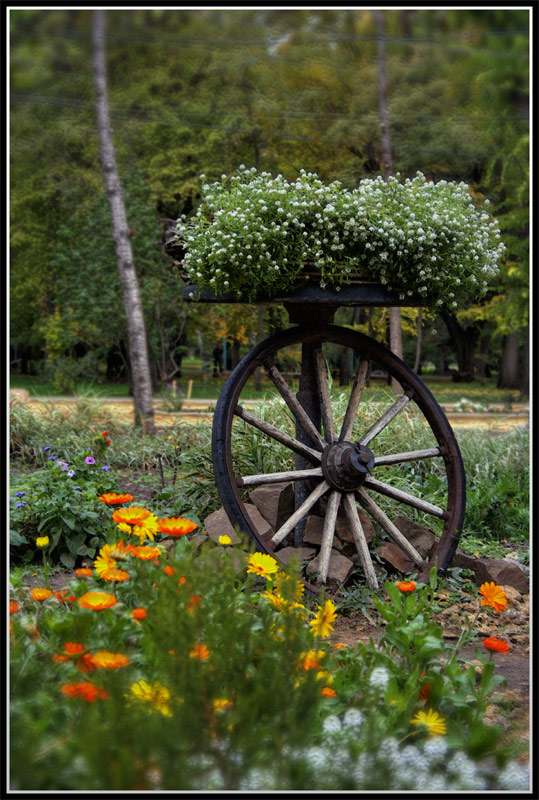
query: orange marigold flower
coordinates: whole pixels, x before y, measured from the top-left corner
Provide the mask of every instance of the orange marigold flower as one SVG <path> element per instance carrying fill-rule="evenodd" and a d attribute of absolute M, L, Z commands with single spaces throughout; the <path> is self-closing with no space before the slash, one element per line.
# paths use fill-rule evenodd
<path fill-rule="evenodd" d="M 342 650 L 347 648 L 347 645 L 343 643 L 336 643 L 332 644 L 333 649 L 338 650 Z"/>
<path fill-rule="evenodd" d="M 311 650 L 306 653 L 302 654 L 302 659 L 299 663 L 300 668 L 304 669 L 306 671 L 313 669 L 321 669 L 323 665 L 319 662 L 325 655 L 325 651 L 315 651 Z"/>
<path fill-rule="evenodd" d="M 158 531 L 174 537 L 178 537 L 191 532 L 199 526 L 190 520 L 180 517 L 166 517 L 158 520 Z"/>
<path fill-rule="evenodd" d="M 324 686 L 323 688 L 322 686 L 321 694 L 325 697 L 335 697 L 337 693 L 334 689 L 329 686 Z"/>
<path fill-rule="evenodd" d="M 121 523 L 131 525 L 136 525 L 141 523 L 148 517 L 150 516 L 151 512 L 146 509 L 135 506 L 129 506 L 131 507 L 116 509 L 113 513 L 112 518 L 115 523 Z"/>
<path fill-rule="evenodd" d="M 190 601 L 187 606 L 187 610 L 190 611 L 194 611 L 198 606 L 198 605 L 201 601 L 201 596 L 193 595 L 190 596 Z"/>
<path fill-rule="evenodd" d="M 94 702 L 99 698 L 108 699 L 109 695 L 101 688 L 88 681 L 87 682 L 71 683 L 62 685 L 60 688 L 63 694 L 69 697 L 82 699 L 87 702 Z"/>
<path fill-rule="evenodd" d="M 135 607 L 132 612 L 131 615 L 134 619 L 139 620 L 146 618 L 147 614 L 147 612 L 145 608 L 141 607 Z"/>
<path fill-rule="evenodd" d="M 166 565 L 164 568 L 164 573 L 171 576 L 175 574 L 175 572 L 174 568 L 169 565 Z"/>
<path fill-rule="evenodd" d="M 148 561 L 157 558 L 161 555 L 161 551 L 156 547 L 150 546 L 138 545 L 136 546 L 131 546 L 130 550 L 131 554 L 140 559 Z"/>
<path fill-rule="evenodd" d="M 413 591 L 416 587 L 416 585 L 414 581 L 398 581 L 397 584 L 398 589 L 403 592 L 409 592 Z"/>
<path fill-rule="evenodd" d="M 133 500 L 133 496 L 129 493 L 121 494 L 113 492 L 108 492 L 100 496 L 99 500 L 107 504 L 114 505 L 118 505 L 124 503 L 129 502 Z"/>
<path fill-rule="evenodd" d="M 130 578 L 130 574 L 126 571 L 119 569 L 115 566 L 103 572 L 100 577 L 104 580 L 109 581 L 113 581 L 118 582 L 126 580 Z"/>
<path fill-rule="evenodd" d="M 483 644 L 488 650 L 503 653 L 508 653 L 511 648 L 509 644 L 503 640 L 494 637 L 490 637 L 484 640 L 483 639 Z"/>
<path fill-rule="evenodd" d="M 493 582 L 482 583 L 479 592 L 484 597 L 481 601 L 481 606 L 487 606 L 492 607 L 495 611 L 500 612 L 505 609 L 507 602 L 506 595 L 502 588 Z"/>
<path fill-rule="evenodd" d="M 128 657 L 120 653 L 114 653 L 107 651 L 100 651 L 91 656 L 92 663 L 97 667 L 105 669 L 115 669 L 126 666 L 130 663 Z"/>
<path fill-rule="evenodd" d="M 178 582 L 178 585 L 184 585 L 182 584 L 186 583 L 186 578 L 185 576 L 181 576 Z"/>
<path fill-rule="evenodd" d="M 101 610 L 110 608 L 117 605 L 117 600 L 114 594 L 96 591 L 89 591 L 82 595 L 78 600 L 79 605 L 84 608 L 95 610 Z"/>
<path fill-rule="evenodd" d="M 60 603 L 64 604 L 67 602 L 75 602 L 75 595 L 66 596 L 70 591 L 66 589 L 64 590 L 54 592 L 54 596 Z"/>
<path fill-rule="evenodd" d="M 52 591 L 46 588 L 33 588 L 30 593 L 33 599 L 37 601 L 42 601 L 46 599 L 52 595 Z"/>
<path fill-rule="evenodd" d="M 10 614 L 17 612 L 19 609 L 20 608 L 17 602 L 10 600 L 10 607 L 9 605 L 10 610 Z"/>
<path fill-rule="evenodd" d="M 210 652 L 206 645 L 199 643 L 195 643 L 193 648 L 189 654 L 190 658 L 202 660 L 207 660 L 210 656 Z"/>
<path fill-rule="evenodd" d="M 53 661 L 62 663 L 60 662 L 72 661 L 76 663 L 77 667 L 80 671 L 87 672 L 93 671 L 95 668 L 92 662 L 92 657 L 86 650 L 82 644 L 70 642 L 64 642 L 64 649 L 62 653 L 53 655 Z"/>
<path fill-rule="evenodd" d="M 82 577 L 88 577 L 92 576 L 93 572 L 92 569 L 88 568 L 79 568 L 75 570 L 75 575 Z"/>

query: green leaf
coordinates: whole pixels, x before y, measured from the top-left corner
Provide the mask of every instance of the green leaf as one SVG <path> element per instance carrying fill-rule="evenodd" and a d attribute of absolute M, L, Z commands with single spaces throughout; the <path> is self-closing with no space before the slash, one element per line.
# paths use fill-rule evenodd
<path fill-rule="evenodd" d="M 70 554 L 66 552 L 65 552 L 60 555 L 60 560 L 68 569 L 72 569 L 75 563 L 75 558 Z"/>

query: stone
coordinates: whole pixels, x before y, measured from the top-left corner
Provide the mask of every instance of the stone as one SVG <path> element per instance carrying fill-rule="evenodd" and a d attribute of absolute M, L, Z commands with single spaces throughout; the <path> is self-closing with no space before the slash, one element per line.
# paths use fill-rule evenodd
<path fill-rule="evenodd" d="M 476 560 L 474 572 L 474 580 L 477 585 L 487 582 L 493 582 L 501 586 L 509 585 L 523 594 L 529 593 L 529 578 L 522 566 L 517 562 L 511 559 L 502 559 L 480 558 Z"/>
<path fill-rule="evenodd" d="M 418 524 L 404 515 L 399 515 L 394 520 L 395 525 L 423 558 L 428 558 L 431 554 L 435 546 L 437 538 L 436 534 L 431 530 Z"/>
<path fill-rule="evenodd" d="M 348 578 L 354 567 L 354 562 L 341 554 L 337 550 L 331 549 L 327 581 L 334 583 L 344 583 Z M 319 567 L 320 557 L 319 555 L 308 563 L 306 569 L 307 573 L 319 572 Z"/>
<path fill-rule="evenodd" d="M 301 562 L 311 559 L 317 552 L 315 548 L 288 546 L 274 552 L 275 557 L 281 562 L 286 565 L 293 558 L 297 559 Z"/>
<path fill-rule="evenodd" d="M 336 532 L 339 538 L 343 542 L 356 544 L 349 523 L 346 517 L 338 516 L 336 524 Z M 373 538 L 375 529 L 372 521 L 363 510 L 358 508 L 358 513 L 367 543 L 371 542 Z"/>
<path fill-rule="evenodd" d="M 292 514 L 294 511 L 294 488 L 291 482 L 286 483 L 281 483 L 257 487 L 249 493 L 250 499 L 264 518 L 270 524 L 274 531 L 277 531 Z"/>
<path fill-rule="evenodd" d="M 449 566 L 452 567 L 458 567 L 466 569 L 475 570 L 477 558 L 470 555 L 461 550 L 461 548 L 457 547 L 454 554 Z"/>
<path fill-rule="evenodd" d="M 223 506 L 204 519 L 203 525 L 206 532 L 213 541 L 218 542 L 219 536 L 227 534 L 231 538 L 232 544 L 237 544 L 242 540 L 230 522 Z M 267 521 L 261 515 L 256 506 L 249 504 L 245 504 L 245 509 L 253 527 L 261 537 L 273 535 L 273 530 Z"/>
<path fill-rule="evenodd" d="M 378 556 L 384 560 L 391 567 L 398 572 L 405 573 L 411 572 L 417 569 L 417 567 L 409 556 L 397 545 L 391 542 L 386 542 L 378 548 L 377 552 Z"/>
<path fill-rule="evenodd" d="M 317 545 L 320 548 L 322 541 L 323 530 L 324 524 L 324 518 L 314 515 L 308 515 L 303 538 L 304 543 Z M 336 549 L 341 551 L 343 547 L 342 543 L 336 535 L 334 534 L 332 546 Z"/>

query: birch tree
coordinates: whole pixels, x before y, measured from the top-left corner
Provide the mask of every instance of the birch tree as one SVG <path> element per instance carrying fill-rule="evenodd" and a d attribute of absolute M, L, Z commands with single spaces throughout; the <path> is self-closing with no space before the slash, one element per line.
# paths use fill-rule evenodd
<path fill-rule="evenodd" d="M 122 288 L 127 327 L 129 356 L 131 367 L 134 399 L 135 423 L 143 426 L 148 433 L 154 433 L 153 395 L 146 333 L 140 289 L 135 268 L 123 192 L 118 172 L 109 115 L 106 74 L 104 37 L 105 31 L 105 10 L 94 10 L 93 25 L 93 73 L 96 96 L 96 112 L 100 151 L 105 187 L 110 209 L 112 224 L 112 233 Z"/>

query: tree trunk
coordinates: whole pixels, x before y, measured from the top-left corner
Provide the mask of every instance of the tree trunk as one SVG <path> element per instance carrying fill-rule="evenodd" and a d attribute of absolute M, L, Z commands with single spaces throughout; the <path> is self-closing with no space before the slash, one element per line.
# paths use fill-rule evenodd
<path fill-rule="evenodd" d="M 385 68 L 385 29 L 383 12 L 375 10 L 374 15 L 377 31 L 377 58 L 378 92 L 381 147 L 381 167 L 384 180 L 393 174 L 393 169 L 387 100 L 387 88 Z M 402 332 L 400 307 L 390 307 L 390 350 L 402 360 Z M 402 394 L 402 387 L 396 379 L 391 378 L 391 387 L 394 394 Z"/>
<path fill-rule="evenodd" d="M 118 173 L 109 117 L 104 46 L 105 10 L 99 9 L 94 11 L 93 38 L 93 73 L 96 95 L 96 109 L 101 161 L 103 169 L 105 187 L 111 214 L 113 239 L 116 253 L 117 265 L 122 286 L 129 345 L 129 355 L 133 380 L 135 424 L 143 426 L 150 435 L 154 432 L 154 418 L 152 386 L 147 343 L 140 291 L 134 264 L 123 194 Z"/>
<path fill-rule="evenodd" d="M 520 391 L 520 399 L 529 395 L 529 329 L 524 330 L 524 339 L 522 349 L 522 375 L 521 382 L 519 387 Z"/>
<path fill-rule="evenodd" d="M 477 327 L 471 325 L 466 328 L 462 327 L 455 316 L 446 310 L 442 310 L 441 315 L 455 348 L 457 359 L 459 378 L 466 380 L 472 380 L 475 373 L 474 355 L 479 336 L 479 331 Z"/>
<path fill-rule="evenodd" d="M 499 374 L 496 388 L 517 389 L 520 387 L 519 376 L 519 332 L 512 332 L 505 337 Z"/>
<path fill-rule="evenodd" d="M 420 368 L 421 361 L 422 343 L 422 307 L 418 308 L 417 326 L 417 330 L 416 351 L 414 365 L 414 372 L 418 373 Z"/>

